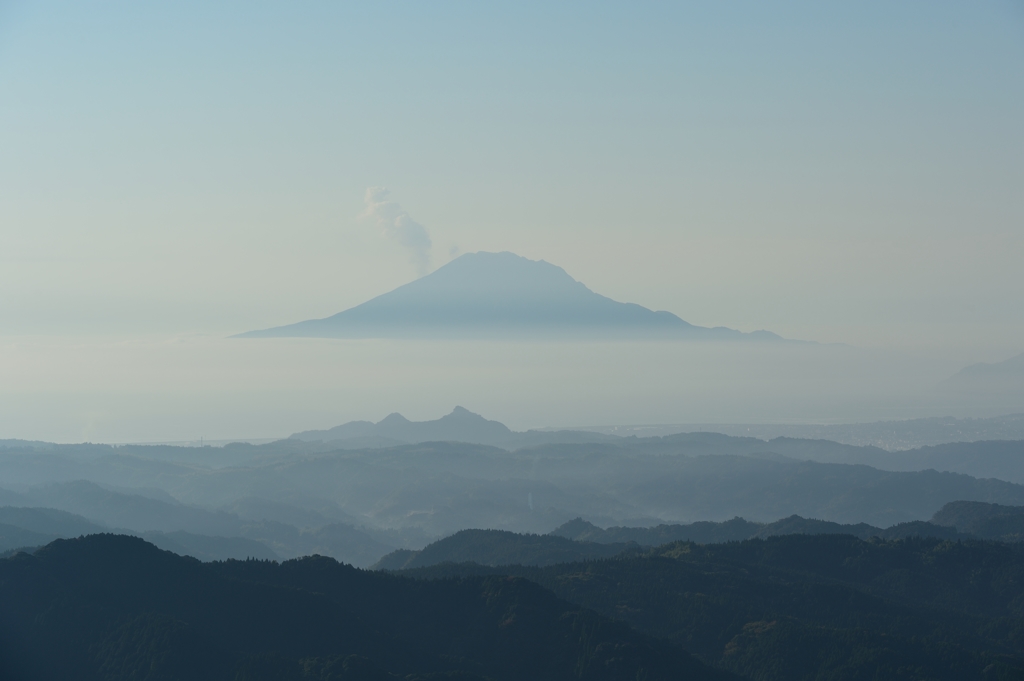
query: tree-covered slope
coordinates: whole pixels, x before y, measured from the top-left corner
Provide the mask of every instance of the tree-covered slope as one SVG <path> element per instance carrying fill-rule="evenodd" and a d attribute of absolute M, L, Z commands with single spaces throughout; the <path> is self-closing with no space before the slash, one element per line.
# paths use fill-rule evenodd
<path fill-rule="evenodd" d="M 959 531 L 968 532 L 983 538 L 994 539 L 1005 541 L 1024 541 L 1024 506 L 1010 506 L 980 502 L 958 501 L 946 504 L 933 517 L 932 522 L 946 526 L 956 527 Z"/>
<path fill-rule="evenodd" d="M 722 677 L 681 650 L 567 602 L 528 580 L 500 576 L 425 582 L 358 570 L 327 558 L 313 557 L 279 564 L 267 561 L 204 563 L 162 551 L 136 537 L 95 535 L 71 540 L 57 540 L 31 555 L 23 553 L 0 561 L 0 677 L 15 679 L 326 679 L 586 679 L 713 679 Z"/>
<path fill-rule="evenodd" d="M 425 578 L 470 574 L 507 574 L 526 577 L 552 589 L 560 597 L 627 622 L 640 631 L 667 638 L 713 664 L 760 681 L 804 681 L 834 679 L 993 679 L 1024 678 L 1024 546 L 996 542 L 923 539 L 865 541 L 842 535 L 793 535 L 711 545 L 675 542 L 643 553 L 584 563 L 537 567 L 508 566 L 501 568 L 447 564 L 403 573 Z"/>
<path fill-rule="evenodd" d="M 910 522 L 883 529 L 864 524 L 848 525 L 792 516 L 770 523 L 757 523 L 738 518 L 718 523 L 705 521 L 684 525 L 661 525 L 651 528 L 612 527 L 604 530 L 579 518 L 564 524 L 547 535 L 521 534 L 506 531 L 477 529 L 464 530 L 430 544 L 421 550 L 396 550 L 381 558 L 371 569 L 400 570 L 427 567 L 443 563 L 473 563 L 485 566 L 517 565 L 542 566 L 599 559 L 639 551 L 641 546 L 653 546 L 676 541 L 692 541 L 696 543 L 718 543 L 791 534 L 848 534 L 863 539 L 877 538 L 934 537 L 945 539 L 976 538 L 972 535 L 960 533 L 956 528 L 925 522 Z"/>

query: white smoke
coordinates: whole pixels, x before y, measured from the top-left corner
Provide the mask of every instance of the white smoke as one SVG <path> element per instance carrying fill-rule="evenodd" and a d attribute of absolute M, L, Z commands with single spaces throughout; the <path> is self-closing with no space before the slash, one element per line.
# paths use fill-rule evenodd
<path fill-rule="evenodd" d="M 430 267 L 430 252 L 432 241 L 426 228 L 412 219 L 410 215 L 397 202 L 388 200 L 390 191 L 383 187 L 371 187 L 366 190 L 364 198 L 365 208 L 360 218 L 371 219 L 385 236 L 394 239 L 410 251 L 413 263 L 417 266 L 420 275 L 426 274 Z"/>

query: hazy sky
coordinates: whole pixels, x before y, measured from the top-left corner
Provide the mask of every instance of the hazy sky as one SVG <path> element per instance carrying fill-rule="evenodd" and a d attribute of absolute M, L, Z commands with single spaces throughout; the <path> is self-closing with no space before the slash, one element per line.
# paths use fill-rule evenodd
<path fill-rule="evenodd" d="M 330 314 L 412 279 L 420 266 L 400 241 L 364 217 L 366 188 L 381 187 L 429 234 L 431 268 L 460 251 L 507 250 L 558 264 L 600 293 L 677 313 L 688 321 L 862 344 L 945 342 L 982 346 L 1020 344 L 1024 319 L 1024 5 L 1018 2 L 927 2 L 790 3 L 507 3 L 5 2 L 0 16 L 0 333 L 88 331 L 232 332 Z"/>
<path fill-rule="evenodd" d="M 1021 2 L 530 3 L 0 2 L 0 337 L 222 335 L 333 314 L 439 267 L 460 251 L 505 250 L 555 263 L 601 294 L 678 314 L 687 321 L 874 348 L 931 349 L 963 362 L 999 360 L 1024 350 L 1024 6 Z"/>

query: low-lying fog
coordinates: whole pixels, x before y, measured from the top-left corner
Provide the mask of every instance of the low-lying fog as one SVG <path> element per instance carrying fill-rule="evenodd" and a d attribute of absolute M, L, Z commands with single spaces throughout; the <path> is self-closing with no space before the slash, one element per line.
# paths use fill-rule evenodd
<path fill-rule="evenodd" d="M 458 404 L 519 430 L 556 426 L 674 423 L 772 423 L 854 422 L 942 415 L 982 417 L 1024 410 L 1021 394 L 981 397 L 941 387 L 944 380 L 978 359 L 996 361 L 1004 357 L 979 358 L 958 350 L 876 350 L 837 345 L 750 343 L 703 344 L 680 342 L 581 343 L 477 342 L 298 339 L 243 340 L 199 335 L 141 337 L 129 340 L 98 337 L 8 337 L 0 340 L 0 432 L 3 436 L 61 442 L 145 442 L 277 438 L 305 429 L 325 428 L 356 419 L 378 420 L 395 410 L 414 420 L 436 419 Z"/>

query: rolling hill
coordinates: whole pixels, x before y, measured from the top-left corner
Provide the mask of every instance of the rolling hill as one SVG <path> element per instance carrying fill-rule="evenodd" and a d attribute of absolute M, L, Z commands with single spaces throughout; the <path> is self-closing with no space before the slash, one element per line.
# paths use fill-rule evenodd
<path fill-rule="evenodd" d="M 447 563 L 397 573 L 442 583 L 460 578 L 505 575 L 533 580 L 565 599 L 626 622 L 640 631 L 667 639 L 709 663 L 756 681 L 820 681 L 824 679 L 925 679 L 951 681 L 966 679 L 1019 679 L 1024 675 L 1023 544 L 914 538 L 894 541 L 863 541 L 852 536 L 799 534 L 708 545 L 679 542 L 601 560 L 536 567 L 519 565 L 491 566 Z"/>
<path fill-rule="evenodd" d="M 107 534 L 54 542 L 31 554 L 22 553 L 0 561 L 0 678 L 105 680 L 160 679 L 165 681 L 217 679 L 295 681 L 397 681 L 404 680 L 495 681 L 578 679 L 595 681 L 691 679 L 697 681 L 730 678 L 668 643 L 637 633 L 627 626 L 556 598 L 551 592 L 527 580 L 489 577 L 430 583 L 354 569 L 327 558 L 313 557 L 282 563 L 255 560 L 205 563 L 167 553 L 137 538 Z"/>

